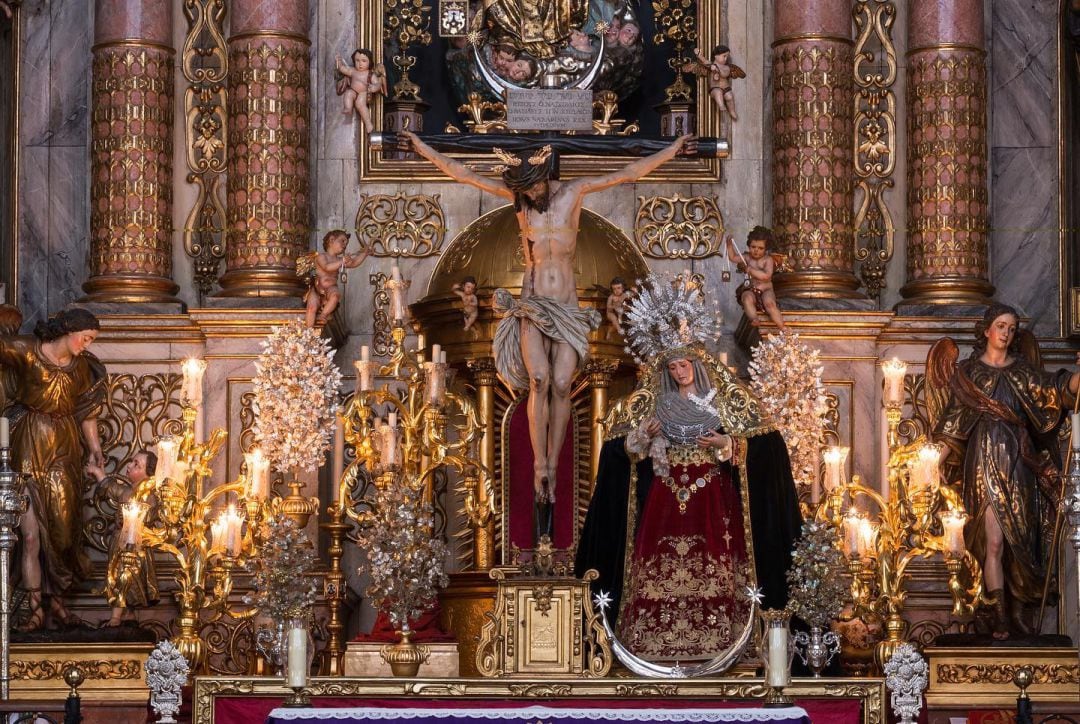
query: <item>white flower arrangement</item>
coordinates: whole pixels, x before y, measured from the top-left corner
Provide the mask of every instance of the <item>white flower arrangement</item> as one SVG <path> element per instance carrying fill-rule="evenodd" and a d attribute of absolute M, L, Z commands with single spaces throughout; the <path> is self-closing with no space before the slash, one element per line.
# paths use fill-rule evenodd
<path fill-rule="evenodd" d="M 342 377 L 333 360 L 334 353 L 326 339 L 321 338 L 317 332 L 298 321 L 275 329 L 262 344 L 263 352 L 255 363 L 256 373 L 253 383 L 255 395 L 253 409 L 255 416 L 254 435 L 258 445 L 279 471 L 296 468 L 312 471 L 319 467 L 332 441 L 336 416 L 340 408 L 338 393 Z"/>
<path fill-rule="evenodd" d="M 770 337 L 755 348 L 749 367 L 751 379 L 750 385 L 760 400 L 767 415 L 775 422 L 787 445 L 791 461 L 793 475 L 799 490 L 809 490 L 818 474 L 818 458 L 824 443 L 824 418 L 828 404 L 825 396 L 818 350 L 812 349 L 800 341 L 797 334 L 782 334 Z"/>

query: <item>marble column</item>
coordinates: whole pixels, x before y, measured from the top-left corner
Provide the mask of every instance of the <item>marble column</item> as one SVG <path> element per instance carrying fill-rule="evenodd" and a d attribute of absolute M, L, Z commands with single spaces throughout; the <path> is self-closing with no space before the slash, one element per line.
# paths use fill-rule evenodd
<path fill-rule="evenodd" d="M 994 292 L 988 278 L 987 115 L 987 89 L 982 0 L 913 0 L 909 8 L 907 66 L 907 282 L 900 292 L 907 302 L 985 302 Z"/>
<path fill-rule="evenodd" d="M 853 192 L 853 86 L 852 0 L 775 0 L 775 34 L 772 69 L 773 105 L 773 227 L 779 250 L 787 254 L 792 271 L 775 277 L 777 295 L 787 297 L 836 298 L 862 297 L 854 271 Z"/>
<path fill-rule="evenodd" d="M 172 143 L 174 50 L 172 46 L 172 6 L 165 0 L 96 0 L 92 82 L 90 225 L 90 278 L 83 286 L 88 302 L 178 302 L 174 295 L 178 288 L 172 279 Z"/>
<path fill-rule="evenodd" d="M 309 182 L 309 12 L 307 0 L 236 0 L 230 4 L 231 34 L 228 43 L 228 153 L 226 267 L 218 297 L 268 297 L 299 296 L 305 287 L 295 272 L 295 259 L 309 249 L 310 209 Z"/>

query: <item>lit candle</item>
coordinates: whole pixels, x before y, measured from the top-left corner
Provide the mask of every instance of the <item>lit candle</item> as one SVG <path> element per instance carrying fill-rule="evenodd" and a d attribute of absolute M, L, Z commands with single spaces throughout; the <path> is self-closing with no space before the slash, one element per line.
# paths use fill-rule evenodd
<path fill-rule="evenodd" d="M 844 541 L 843 542 L 844 552 L 847 557 L 852 558 L 858 554 L 861 516 L 857 509 L 851 508 L 843 520 Z"/>
<path fill-rule="evenodd" d="M 1080 413 L 1073 413 L 1071 416 L 1071 446 L 1073 450 L 1080 450 Z"/>
<path fill-rule="evenodd" d="M 944 549 L 946 556 L 957 558 L 963 555 L 965 550 L 964 529 L 968 517 L 963 511 L 951 510 L 941 515 L 941 521 L 943 528 Z"/>
<path fill-rule="evenodd" d="M 823 457 L 825 465 L 824 480 L 824 486 L 827 493 L 831 493 L 842 484 L 842 466 L 846 457 L 846 449 L 838 446 L 831 446 L 823 453 Z"/>
<path fill-rule="evenodd" d="M 425 346 L 426 339 L 424 333 L 417 333 L 417 350 L 424 350 Z"/>
<path fill-rule="evenodd" d="M 307 685 L 308 668 L 307 643 L 308 634 L 306 628 L 295 626 L 289 630 L 287 650 L 287 685 L 292 688 L 303 688 Z"/>
<path fill-rule="evenodd" d="M 10 420 L 5 416 L 0 416 L 0 448 L 10 448 Z"/>
<path fill-rule="evenodd" d="M 941 450 L 936 445 L 928 444 L 921 447 L 918 454 L 919 460 L 919 465 L 922 469 L 920 475 L 921 479 L 920 482 L 922 486 L 936 492 L 940 480 L 939 465 Z"/>
<path fill-rule="evenodd" d="M 888 407 L 901 407 L 904 400 L 904 391 L 903 386 L 907 368 L 907 364 L 895 357 L 883 363 L 882 368 L 885 380 L 884 391 L 884 404 Z"/>
<path fill-rule="evenodd" d="M 864 518 L 860 520 L 858 531 L 859 531 L 858 543 L 857 545 L 859 558 L 864 561 L 868 560 L 871 557 L 874 550 L 874 541 L 877 531 L 876 526 L 869 520 Z"/>
<path fill-rule="evenodd" d="M 270 462 L 259 448 L 255 448 L 244 455 L 248 479 L 248 497 L 254 500 L 263 500 L 269 495 L 269 470 Z"/>
<path fill-rule="evenodd" d="M 388 284 L 390 295 L 390 306 L 391 318 L 396 321 L 404 320 L 406 316 L 406 311 L 405 296 L 406 284 L 402 277 L 400 269 L 396 264 L 392 268 L 390 284 Z"/>
<path fill-rule="evenodd" d="M 183 383 L 182 381 L 181 399 L 182 403 L 195 408 L 199 408 L 202 401 L 202 386 L 207 364 L 205 360 L 194 358 L 188 358 L 182 363 Z"/>
<path fill-rule="evenodd" d="M 770 625 L 768 632 L 768 685 L 775 688 L 781 688 L 787 686 L 790 682 L 788 640 L 789 631 L 786 625 Z"/>
<path fill-rule="evenodd" d="M 229 557 L 235 556 L 241 547 L 241 533 L 243 521 L 234 504 L 230 504 L 228 508 L 220 513 L 217 520 L 212 525 L 213 543 Z"/>
<path fill-rule="evenodd" d="M 163 437 L 158 442 L 156 448 L 156 455 L 158 460 L 156 468 L 155 475 L 158 481 L 163 481 L 169 479 L 175 480 L 178 451 L 178 446 L 176 441 L 171 437 Z"/>
<path fill-rule="evenodd" d="M 145 518 L 149 508 L 147 502 L 131 501 L 121 507 L 123 519 L 120 535 L 122 546 L 138 547 Z"/>

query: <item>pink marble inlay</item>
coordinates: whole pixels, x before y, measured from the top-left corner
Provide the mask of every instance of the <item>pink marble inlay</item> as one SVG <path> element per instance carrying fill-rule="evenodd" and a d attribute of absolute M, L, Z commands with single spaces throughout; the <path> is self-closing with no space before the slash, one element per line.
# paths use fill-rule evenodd
<path fill-rule="evenodd" d="M 172 4 L 167 0 L 96 0 L 95 13 L 95 43 L 105 43 L 123 40 L 145 40 L 172 47 Z"/>
<path fill-rule="evenodd" d="M 274 32 L 296 34 L 307 37 L 309 29 L 309 13 L 308 0 L 234 0 L 230 6 L 231 26 L 230 34 L 234 36 L 246 33 L 261 32 Z"/>
<path fill-rule="evenodd" d="M 852 29 L 852 0 L 775 0 L 775 38 L 779 40 L 792 36 L 812 34 L 842 37 L 851 37 Z"/>
<path fill-rule="evenodd" d="M 974 46 L 980 48 L 984 47 L 984 20 L 982 0 L 911 0 L 908 12 L 908 49 L 937 46 L 943 44 L 961 44 Z"/>

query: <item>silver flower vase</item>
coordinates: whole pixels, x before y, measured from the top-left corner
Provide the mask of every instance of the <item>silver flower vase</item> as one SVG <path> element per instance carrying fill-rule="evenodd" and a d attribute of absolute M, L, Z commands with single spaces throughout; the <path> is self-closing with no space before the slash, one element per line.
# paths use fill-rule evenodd
<path fill-rule="evenodd" d="M 795 637 L 796 650 L 804 664 L 809 667 L 815 678 L 820 677 L 821 673 L 835 655 L 840 649 L 840 639 L 837 633 L 831 631 L 825 632 L 821 626 L 813 626 L 809 633 L 802 631 L 796 632 Z"/>

